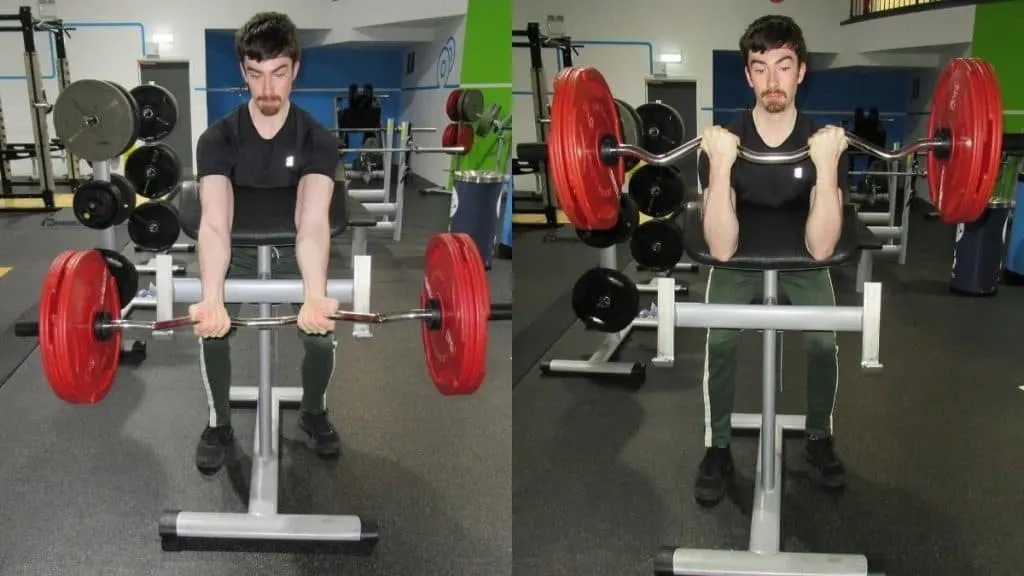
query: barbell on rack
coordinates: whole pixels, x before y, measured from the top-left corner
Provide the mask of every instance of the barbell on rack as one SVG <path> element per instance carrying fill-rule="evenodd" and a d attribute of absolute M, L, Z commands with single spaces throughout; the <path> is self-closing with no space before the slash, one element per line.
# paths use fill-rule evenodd
<path fill-rule="evenodd" d="M 333 133 L 357 133 L 378 132 L 383 132 L 383 129 L 379 128 L 363 129 L 365 128 L 335 128 L 329 130 Z M 431 127 L 409 126 L 407 129 L 409 133 L 432 133 L 437 131 L 437 127 Z"/>
<path fill-rule="evenodd" d="M 1024 134 L 1003 134 L 1003 114 L 1001 93 L 995 71 L 987 61 L 975 58 L 957 58 L 949 61 L 940 76 L 933 97 L 927 136 L 893 152 L 882 149 L 848 132 L 847 139 L 850 146 L 882 159 L 891 160 L 922 152 L 927 153 L 927 169 L 931 199 L 940 217 L 948 224 L 976 221 L 985 209 L 992 194 L 1003 152 L 1024 154 Z M 653 154 L 639 147 L 624 144 L 615 102 L 604 78 L 597 69 L 590 67 L 570 67 L 560 71 L 554 83 L 550 128 L 546 148 L 549 169 L 561 208 L 574 226 L 586 230 L 607 230 L 617 225 L 623 184 L 625 179 L 624 160 L 630 158 L 661 166 L 671 164 L 699 150 L 701 142 L 699 136 L 664 154 Z M 746 161 L 764 164 L 782 164 L 803 161 L 810 151 L 805 147 L 798 151 L 783 153 L 763 153 L 740 148 L 738 156 Z"/>
<path fill-rule="evenodd" d="M 67 250 L 54 259 L 44 280 L 40 296 L 38 322 L 16 324 L 16 335 L 24 337 L 38 336 L 44 374 L 58 398 L 73 404 L 94 404 L 106 397 L 114 382 L 120 361 L 122 330 L 168 331 L 193 324 L 187 317 L 152 323 L 121 319 L 122 302 L 117 281 L 104 255 L 98 250 Z M 511 320 L 511 304 L 492 304 L 486 273 L 479 252 L 469 235 L 455 233 L 442 233 L 434 236 L 426 247 L 426 264 L 419 308 L 392 313 L 365 313 L 339 311 L 332 317 L 337 321 L 375 324 L 415 320 L 421 322 L 421 335 L 429 374 L 439 392 L 445 395 L 467 395 L 477 391 L 485 378 L 489 321 Z M 265 329 L 295 324 L 297 316 L 232 319 L 232 326 Z"/>

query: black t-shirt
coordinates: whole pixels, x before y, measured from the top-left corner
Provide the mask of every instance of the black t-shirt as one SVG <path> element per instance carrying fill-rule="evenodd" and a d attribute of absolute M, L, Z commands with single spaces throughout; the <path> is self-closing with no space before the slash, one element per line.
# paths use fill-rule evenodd
<path fill-rule="evenodd" d="M 752 163 L 738 158 L 731 168 L 731 186 L 735 190 L 737 204 L 746 204 L 776 207 L 809 202 L 811 189 L 816 185 L 816 171 L 812 161 L 808 158 L 799 162 L 772 165 Z M 740 146 L 756 152 L 790 152 L 805 148 L 809 139 L 820 127 L 807 114 L 798 113 L 792 133 L 780 146 L 773 148 L 768 146 L 757 132 L 752 111 L 743 111 L 739 118 L 724 128 L 739 136 Z M 848 186 L 848 158 L 845 152 L 841 157 L 838 168 L 838 186 L 845 192 Z M 708 156 L 702 153 L 699 160 L 699 176 L 702 189 L 707 189 L 710 167 Z"/>
<path fill-rule="evenodd" d="M 340 159 L 338 139 L 308 113 L 292 103 L 283 126 L 272 139 L 265 139 L 257 132 L 251 117 L 248 104 L 243 104 L 208 127 L 200 137 L 197 146 L 197 176 L 220 175 L 227 176 L 235 187 L 273 188 L 297 186 L 300 178 L 308 174 L 322 174 L 334 179 Z"/>

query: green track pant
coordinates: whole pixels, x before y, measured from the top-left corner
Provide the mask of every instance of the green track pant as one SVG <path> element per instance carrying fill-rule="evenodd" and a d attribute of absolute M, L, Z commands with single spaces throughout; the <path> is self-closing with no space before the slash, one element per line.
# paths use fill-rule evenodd
<path fill-rule="evenodd" d="M 724 447 L 729 444 L 732 431 L 731 416 L 733 412 L 736 374 L 736 355 L 741 331 L 728 329 L 709 329 L 707 333 L 703 385 L 705 404 L 705 445 Z M 806 434 L 819 437 L 831 436 L 832 420 L 838 382 L 838 351 L 835 332 L 804 332 L 802 336 L 806 353 L 806 391 L 807 405 Z M 709 273 L 705 302 L 720 304 L 748 304 L 763 290 L 763 272 L 743 271 L 714 267 Z M 780 297 L 786 296 L 792 305 L 835 306 L 835 298 L 829 270 L 779 272 Z"/>
<path fill-rule="evenodd" d="M 210 339 L 200 339 L 200 362 L 203 381 L 206 388 L 210 410 L 209 426 L 219 426 L 229 424 L 231 415 L 229 406 L 232 371 L 230 352 L 230 340 L 237 330 L 233 328 L 224 338 Z M 303 395 L 300 409 L 313 412 L 323 411 L 325 407 L 325 393 L 332 376 L 335 364 L 336 341 L 333 333 L 322 336 L 308 335 L 298 330 L 305 352 L 301 368 Z M 228 277 L 234 279 L 257 279 L 257 247 L 233 247 Z M 290 279 L 301 278 L 294 247 L 273 248 L 271 274 L 273 278 Z M 237 317 L 242 304 L 226 304 L 228 316 Z"/>

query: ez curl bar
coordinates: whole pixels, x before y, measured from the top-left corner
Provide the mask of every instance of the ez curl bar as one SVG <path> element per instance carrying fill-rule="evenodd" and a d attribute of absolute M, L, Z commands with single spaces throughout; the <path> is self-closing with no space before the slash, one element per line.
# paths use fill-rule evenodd
<path fill-rule="evenodd" d="M 927 153 L 927 168 L 931 200 L 945 223 L 971 222 L 980 218 L 991 197 L 1003 152 L 1024 153 L 1024 134 L 1003 133 L 1003 110 L 999 85 L 993 68 L 988 62 L 975 58 L 958 58 L 950 61 L 940 76 L 933 98 L 928 131 L 930 136 L 893 151 L 882 149 L 852 134 L 846 133 L 850 145 L 878 158 L 893 160 L 921 152 Z M 575 228 L 586 230 L 607 230 L 616 226 L 620 217 L 620 196 L 625 177 L 625 159 L 634 159 L 660 166 L 669 165 L 700 149 L 701 138 L 696 138 L 663 154 L 653 154 L 639 147 L 624 144 L 616 105 L 606 81 L 599 71 L 590 67 L 564 68 L 555 79 L 547 157 L 549 168 L 562 209 Z M 798 151 L 763 153 L 741 148 L 738 156 L 746 161 L 763 164 L 786 164 L 806 159 L 810 151 L 805 147 Z"/>
<path fill-rule="evenodd" d="M 44 373 L 57 397 L 73 404 L 94 404 L 106 397 L 114 382 L 120 361 L 122 331 L 134 329 L 164 332 L 195 324 L 188 316 L 155 321 L 126 320 L 121 317 L 122 301 L 118 281 L 101 252 L 94 250 L 67 250 L 54 260 L 43 283 L 38 322 L 16 324 L 17 336 L 39 338 Z M 403 321 L 421 321 L 425 360 L 432 380 L 440 393 L 447 395 L 463 395 L 475 393 L 484 380 L 489 321 L 511 320 L 511 303 L 491 304 L 484 265 L 472 240 L 464 234 L 437 234 L 428 244 L 420 308 L 386 313 L 339 311 L 331 316 L 337 321 L 367 324 L 379 324 Z M 261 318 L 232 318 L 232 326 L 265 330 L 295 324 L 297 315 Z"/>

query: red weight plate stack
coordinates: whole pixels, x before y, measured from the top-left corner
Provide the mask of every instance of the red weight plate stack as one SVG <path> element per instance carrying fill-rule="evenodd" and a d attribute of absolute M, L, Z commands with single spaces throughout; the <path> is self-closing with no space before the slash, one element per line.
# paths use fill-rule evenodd
<path fill-rule="evenodd" d="M 573 183 L 569 176 L 569 165 L 570 161 L 566 155 L 566 149 L 567 141 L 562 128 L 571 114 L 562 111 L 569 93 L 564 88 L 567 76 L 573 72 L 574 68 L 563 68 L 556 76 L 554 83 L 554 93 L 550 109 L 550 120 L 548 138 L 548 170 L 559 205 L 566 217 L 573 225 L 578 227 L 584 221 L 573 193 Z"/>
<path fill-rule="evenodd" d="M 562 100 L 554 105 L 552 123 L 558 125 L 552 136 L 558 139 L 558 161 L 568 165 L 562 167 L 563 179 L 560 183 L 565 190 L 558 190 L 559 196 L 568 195 L 574 198 L 579 210 L 576 220 L 572 220 L 573 225 L 582 230 L 609 230 L 617 224 L 621 190 L 624 179 L 624 165 L 620 158 L 610 167 L 601 160 L 600 146 L 603 139 L 610 138 L 618 145 L 622 139 L 615 102 L 604 78 L 595 68 L 580 67 L 566 72 L 556 90 L 555 100 Z"/>
<path fill-rule="evenodd" d="M 67 261 L 76 253 L 72 250 L 67 250 L 58 255 L 53 261 L 44 279 L 39 301 L 39 345 L 44 375 L 56 392 L 58 387 L 67 387 L 65 379 L 58 370 L 59 366 L 56 355 L 56 331 L 57 314 L 59 307 L 57 303 Z"/>
<path fill-rule="evenodd" d="M 458 129 L 457 138 L 457 142 L 453 145 L 464 148 L 462 154 L 469 154 L 473 146 L 475 136 L 475 132 L 472 126 L 468 124 L 461 124 Z"/>
<path fill-rule="evenodd" d="M 473 355 L 477 343 L 473 340 L 481 335 L 475 328 L 480 324 L 473 306 L 472 288 L 458 246 L 450 240 L 450 234 L 438 234 L 429 241 L 426 251 L 426 263 L 424 285 L 421 294 L 421 306 L 426 308 L 431 300 L 440 306 L 441 320 L 439 329 L 431 329 L 427 322 L 422 323 L 422 334 L 426 363 L 432 380 L 440 393 L 446 395 L 470 394 L 479 386 L 466 378 L 474 376 L 472 366 L 480 360 Z"/>
<path fill-rule="evenodd" d="M 56 365 L 61 376 L 57 382 L 51 382 L 58 397 L 72 404 L 93 404 L 102 400 L 110 390 L 118 369 L 121 345 L 121 331 L 112 331 L 109 338 L 99 339 L 96 333 L 96 323 L 102 315 L 108 320 L 120 320 L 120 305 L 116 281 L 111 274 L 103 256 L 96 250 L 78 251 L 67 261 L 55 311 L 53 341 L 56 345 Z"/>
<path fill-rule="evenodd" d="M 928 169 L 930 196 L 941 218 L 948 223 L 962 222 L 965 206 L 969 200 L 979 177 L 980 160 L 977 145 L 979 126 L 984 123 L 984 113 L 980 112 L 984 104 L 984 97 L 973 93 L 972 74 L 964 59 L 952 59 L 941 73 L 934 93 L 929 122 L 929 134 L 934 137 L 945 131 L 951 142 L 948 157 L 944 159 L 933 153 L 928 155 Z"/>
<path fill-rule="evenodd" d="M 442 147 L 453 147 L 458 146 L 459 124 L 451 123 L 446 126 L 442 133 Z"/>
<path fill-rule="evenodd" d="M 984 120 L 979 131 L 976 145 L 979 155 L 979 177 L 976 181 L 973 200 L 968 211 L 964 213 L 965 221 L 974 221 L 981 217 L 988 206 L 1000 174 L 1000 166 L 1002 155 L 1002 142 L 1004 121 L 1001 91 L 996 73 L 991 64 L 981 58 L 972 58 L 968 60 L 978 74 L 973 78 L 978 93 L 983 96 L 982 113 Z"/>
<path fill-rule="evenodd" d="M 482 257 L 476 244 L 468 234 L 449 234 L 449 239 L 460 251 L 463 264 L 463 273 L 466 278 L 469 289 L 465 291 L 469 310 L 473 312 L 472 324 L 468 324 L 465 332 L 467 345 L 473 350 L 464 368 L 462 394 L 471 394 L 480 388 L 486 375 L 486 353 L 488 341 L 488 325 L 491 306 L 489 286 Z"/>
<path fill-rule="evenodd" d="M 456 89 L 449 93 L 449 96 L 447 97 L 445 110 L 448 117 L 453 123 L 459 121 L 459 115 L 458 104 L 462 93 L 462 89 Z"/>

